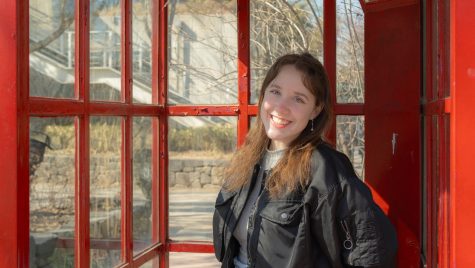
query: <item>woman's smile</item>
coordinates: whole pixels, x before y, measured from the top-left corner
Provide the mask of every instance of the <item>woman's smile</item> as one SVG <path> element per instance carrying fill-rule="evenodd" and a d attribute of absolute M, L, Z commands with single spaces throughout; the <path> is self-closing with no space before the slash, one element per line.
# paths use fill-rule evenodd
<path fill-rule="evenodd" d="M 284 119 L 280 117 L 274 115 L 270 115 L 271 121 L 272 122 L 274 127 L 279 128 L 284 128 L 291 123 L 291 121 Z"/>

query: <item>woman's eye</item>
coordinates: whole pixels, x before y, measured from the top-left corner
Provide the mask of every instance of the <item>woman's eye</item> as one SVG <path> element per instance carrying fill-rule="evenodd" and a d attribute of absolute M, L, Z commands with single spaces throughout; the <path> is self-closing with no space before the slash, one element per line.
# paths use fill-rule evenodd
<path fill-rule="evenodd" d="M 296 101 L 299 103 L 305 103 L 304 99 L 299 97 L 296 97 Z"/>
<path fill-rule="evenodd" d="M 281 93 L 277 90 L 273 89 L 272 88 L 269 92 L 276 95 L 280 94 Z"/>

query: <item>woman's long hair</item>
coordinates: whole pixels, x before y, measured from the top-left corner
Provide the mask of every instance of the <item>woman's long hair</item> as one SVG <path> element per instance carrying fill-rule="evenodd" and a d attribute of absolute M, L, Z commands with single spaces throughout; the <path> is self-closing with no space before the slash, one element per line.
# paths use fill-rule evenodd
<path fill-rule="evenodd" d="M 278 58 L 268 71 L 261 87 L 258 105 L 259 109 L 256 123 L 250 130 L 243 145 L 233 156 L 225 172 L 224 188 L 230 191 L 235 191 L 249 182 L 253 168 L 264 155 L 271 139 L 267 137 L 263 123 L 260 117 L 260 111 L 266 88 L 276 78 L 283 66 L 292 65 L 301 72 L 303 85 L 315 96 L 316 101 L 315 105 L 321 108 L 321 112 L 313 121 L 313 131 L 311 131 L 311 121 L 297 138 L 291 143 L 282 157 L 266 178 L 265 186 L 270 193 L 271 198 L 277 198 L 295 190 L 300 186 L 305 187 L 309 180 L 311 168 L 311 158 L 314 148 L 325 139 L 324 135 L 331 124 L 332 112 L 331 101 L 328 77 L 322 64 L 309 53 L 301 54 L 288 54 Z"/>

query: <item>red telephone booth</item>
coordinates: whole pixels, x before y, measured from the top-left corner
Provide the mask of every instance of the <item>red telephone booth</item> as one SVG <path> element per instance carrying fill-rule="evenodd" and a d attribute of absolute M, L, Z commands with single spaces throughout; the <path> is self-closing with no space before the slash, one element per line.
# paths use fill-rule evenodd
<path fill-rule="evenodd" d="M 0 11 L 0 53 L 3 63 L 0 68 L 0 113 L 2 149 L 0 165 L 3 174 L 0 185 L 0 267 L 193 267 L 220 267 L 214 258 L 211 240 L 211 218 L 215 196 L 222 182 L 223 165 L 235 149 L 242 143 L 257 113 L 257 93 L 264 74 L 274 59 L 287 51 L 309 51 L 324 62 L 331 82 L 335 113 L 334 125 L 328 135 L 337 148 L 348 155 L 360 176 L 371 187 L 375 199 L 396 226 L 399 240 L 398 267 L 472 267 L 475 261 L 471 253 L 471 208 L 475 186 L 469 171 L 475 148 L 475 128 L 470 124 L 475 98 L 475 39 L 473 35 L 475 2 L 463 0 L 314 0 L 310 1 L 216 0 L 205 1 L 125 0 L 5 0 Z"/>

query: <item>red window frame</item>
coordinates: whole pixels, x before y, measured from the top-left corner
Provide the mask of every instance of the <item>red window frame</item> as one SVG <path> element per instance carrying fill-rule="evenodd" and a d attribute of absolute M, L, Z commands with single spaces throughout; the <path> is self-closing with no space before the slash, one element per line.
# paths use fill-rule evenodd
<path fill-rule="evenodd" d="M 1 85 L 14 81 L 15 90 L 5 92 L 0 102 L 5 111 L 1 118 L 4 123 L 0 137 L 8 137 L 9 144 L 18 144 L 17 148 L 9 145 L 1 159 L 1 169 L 6 171 L 6 179 L 1 181 L 2 193 L 10 193 L 11 196 L 4 196 L 0 206 L 0 211 L 7 212 L 15 221 L 0 221 L 0 229 L 7 230 L 8 235 L 1 245 L 0 263 L 9 267 L 27 267 L 29 259 L 29 186 L 28 161 L 29 117 L 74 116 L 76 129 L 75 218 L 75 241 L 62 241 L 62 246 L 75 248 L 75 267 L 90 267 L 90 247 L 101 245 L 89 239 L 89 116 L 123 116 L 123 139 L 121 167 L 121 188 L 122 209 L 121 226 L 123 231 L 121 235 L 122 264 L 118 267 L 137 267 L 159 256 L 159 267 L 168 267 L 168 252 L 213 253 L 213 246 L 208 243 L 180 242 L 169 241 L 168 232 L 168 139 L 168 116 L 238 116 L 237 143 L 242 144 L 248 131 L 250 118 L 257 115 L 257 106 L 250 103 L 250 68 L 249 27 L 250 7 L 249 0 L 237 0 L 238 10 L 238 105 L 201 105 L 167 106 L 167 63 L 168 13 L 166 0 L 153 0 L 152 81 L 152 105 L 144 105 L 133 103 L 131 91 L 131 43 L 131 0 L 121 0 L 122 30 L 121 40 L 122 90 L 120 102 L 92 102 L 89 97 L 89 1 L 75 0 L 75 7 L 75 82 L 74 89 L 75 99 L 55 99 L 29 96 L 29 41 L 29 14 L 28 1 L 12 0 L 5 2 L 0 14 L 5 21 L 0 38 L 0 54 L 7 63 L 6 69 L 0 72 Z M 130 203 L 132 179 L 131 136 L 133 116 L 145 116 L 158 118 L 158 124 L 153 124 L 152 184 L 153 208 L 152 217 L 159 225 L 154 224 L 152 233 L 154 244 L 137 256 L 133 256 L 131 207 Z M 336 104 L 336 0 L 324 0 L 324 63 L 330 79 L 335 115 L 364 115 L 364 104 Z M 336 129 L 334 124 L 328 136 L 330 140 L 335 141 Z M 361 7 L 365 8 L 365 2 L 360 0 Z"/>
<path fill-rule="evenodd" d="M 450 148 L 451 108 L 450 76 L 449 43 L 449 2 L 441 0 L 431 0 L 426 2 L 425 11 L 425 31 L 426 49 L 425 63 L 426 69 L 424 102 L 423 109 L 424 126 L 426 134 L 424 139 L 425 177 L 425 186 L 426 196 L 424 201 L 426 205 L 424 213 L 426 220 L 425 227 L 427 251 L 423 253 L 427 267 L 450 267 L 451 252 L 450 247 L 450 218 L 452 214 L 450 196 L 451 189 L 450 176 Z"/>

